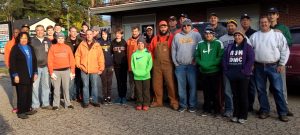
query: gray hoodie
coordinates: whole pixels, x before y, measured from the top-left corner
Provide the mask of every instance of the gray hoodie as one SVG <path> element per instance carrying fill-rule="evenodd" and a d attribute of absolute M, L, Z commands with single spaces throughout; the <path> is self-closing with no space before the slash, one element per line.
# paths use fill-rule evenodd
<path fill-rule="evenodd" d="M 199 41 L 200 42 L 202 40 L 201 36 L 199 32 L 195 32 L 192 30 L 187 34 L 183 32 L 179 33 L 177 33 L 174 37 L 174 38 L 172 42 L 172 59 L 175 66 L 183 65 L 187 65 L 192 64 L 193 60 L 194 62 L 194 57 L 195 49 Z"/>

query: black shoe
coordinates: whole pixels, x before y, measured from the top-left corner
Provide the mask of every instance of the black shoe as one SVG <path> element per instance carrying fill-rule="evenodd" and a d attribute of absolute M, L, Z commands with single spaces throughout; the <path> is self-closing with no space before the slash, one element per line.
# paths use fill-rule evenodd
<path fill-rule="evenodd" d="M 283 115 L 281 115 L 280 117 L 279 115 L 279 120 L 284 122 L 288 122 L 289 120 L 287 116 Z"/>
<path fill-rule="evenodd" d="M 84 108 L 88 108 L 89 104 L 83 104 L 82 107 Z"/>
<path fill-rule="evenodd" d="M 188 108 L 180 107 L 178 110 L 178 112 L 185 112 L 187 109 Z"/>
<path fill-rule="evenodd" d="M 54 110 L 58 110 L 58 108 L 59 107 L 55 106 L 51 109 Z"/>
<path fill-rule="evenodd" d="M 50 105 L 48 106 L 44 106 L 40 108 L 44 109 L 51 110 L 52 108 Z"/>
<path fill-rule="evenodd" d="M 112 104 L 111 98 L 109 97 L 107 97 L 107 102 L 108 104 Z"/>
<path fill-rule="evenodd" d="M 69 105 L 68 108 L 73 109 L 74 109 L 74 106 L 73 105 Z"/>
<path fill-rule="evenodd" d="M 191 113 L 193 113 L 197 111 L 198 110 L 194 107 L 191 107 L 187 110 Z"/>
<path fill-rule="evenodd" d="M 100 107 L 100 104 L 98 103 L 91 103 L 91 105 L 93 105 L 95 107 Z"/>
<path fill-rule="evenodd" d="M 294 116 L 294 114 L 289 110 L 288 109 L 287 116 Z"/>
<path fill-rule="evenodd" d="M 37 111 L 37 110 L 34 109 L 30 111 L 25 113 L 27 115 L 33 115 L 38 112 Z"/>
<path fill-rule="evenodd" d="M 103 103 L 104 105 L 108 105 L 108 99 L 106 98 L 104 98 Z"/>
<path fill-rule="evenodd" d="M 18 118 L 24 119 L 28 119 L 29 118 L 28 115 L 27 115 L 24 113 L 20 114 L 17 114 Z"/>
<path fill-rule="evenodd" d="M 261 119 L 266 119 L 266 118 L 270 117 L 269 113 L 264 112 L 260 112 L 259 117 Z"/>

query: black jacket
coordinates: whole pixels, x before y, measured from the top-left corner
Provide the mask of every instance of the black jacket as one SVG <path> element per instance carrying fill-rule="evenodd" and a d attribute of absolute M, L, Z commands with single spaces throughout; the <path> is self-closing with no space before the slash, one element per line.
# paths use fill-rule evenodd
<path fill-rule="evenodd" d="M 114 39 L 111 44 L 111 52 L 113 55 L 113 59 L 114 67 L 116 68 L 125 67 L 123 66 L 127 67 L 127 44 L 125 40 L 123 39 L 122 38 L 121 42 L 117 42 L 116 39 Z"/>
<path fill-rule="evenodd" d="M 111 50 L 111 41 L 109 40 L 105 40 L 101 38 L 100 39 L 99 41 L 98 41 L 102 48 L 104 54 L 105 60 L 105 67 L 108 68 L 113 66 L 113 56 Z"/>
<path fill-rule="evenodd" d="M 31 44 L 34 50 L 37 60 L 37 66 L 39 67 L 43 67 L 47 66 L 48 52 L 49 48 L 50 50 L 51 44 L 51 43 L 49 39 L 45 37 L 42 42 L 36 37 L 33 37 L 31 40 Z"/>
<path fill-rule="evenodd" d="M 21 50 L 18 45 L 14 45 L 12 49 L 10 54 L 10 58 L 9 63 L 10 61 L 10 66 L 9 70 L 11 74 L 13 73 L 17 73 L 19 77 L 20 81 L 19 84 L 22 84 L 27 85 L 33 83 L 34 74 L 38 73 L 37 72 L 37 61 L 35 53 L 33 47 L 29 45 L 30 49 L 31 47 L 32 59 L 32 74 L 30 79 L 30 77 L 27 66 L 26 57 Z M 14 77 L 11 77 L 13 86 L 14 85 L 16 85 L 14 81 Z"/>
<path fill-rule="evenodd" d="M 83 40 L 79 37 L 81 36 L 77 36 L 75 40 L 75 44 L 72 44 L 70 36 L 69 38 L 68 36 L 65 42 L 65 44 L 66 44 L 71 47 L 71 49 L 74 55 L 79 45 L 82 41 Z"/>

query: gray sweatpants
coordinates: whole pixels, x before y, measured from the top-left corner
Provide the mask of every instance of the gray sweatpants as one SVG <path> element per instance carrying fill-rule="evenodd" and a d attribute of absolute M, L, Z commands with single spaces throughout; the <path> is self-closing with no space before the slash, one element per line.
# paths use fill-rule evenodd
<path fill-rule="evenodd" d="M 70 70 L 68 69 L 69 70 L 57 71 L 53 71 L 53 72 L 57 77 L 57 79 L 55 80 L 51 79 L 54 89 L 54 95 L 53 106 L 58 107 L 59 107 L 60 103 L 60 99 L 61 85 L 62 85 L 64 100 L 65 106 L 64 106 L 65 108 L 71 105 L 70 100 L 69 90 L 70 74 Z"/>

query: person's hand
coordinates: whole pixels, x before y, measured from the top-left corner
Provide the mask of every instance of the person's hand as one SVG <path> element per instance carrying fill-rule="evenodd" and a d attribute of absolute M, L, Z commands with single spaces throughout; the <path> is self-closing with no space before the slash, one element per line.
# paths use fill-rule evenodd
<path fill-rule="evenodd" d="M 70 73 L 70 78 L 72 81 L 75 77 L 75 74 Z"/>
<path fill-rule="evenodd" d="M 38 77 L 38 75 L 36 74 L 34 74 L 34 81 L 36 81 Z"/>
<path fill-rule="evenodd" d="M 283 72 L 284 68 L 284 66 L 280 65 L 277 67 L 277 72 L 279 73 Z"/>
<path fill-rule="evenodd" d="M 57 78 L 57 77 L 53 72 L 51 75 L 51 79 L 56 80 Z"/>
<path fill-rule="evenodd" d="M 101 75 L 102 73 L 102 71 L 99 71 L 98 74 Z"/>
<path fill-rule="evenodd" d="M 14 82 L 18 84 L 19 82 L 19 76 L 15 76 L 14 78 Z"/>

